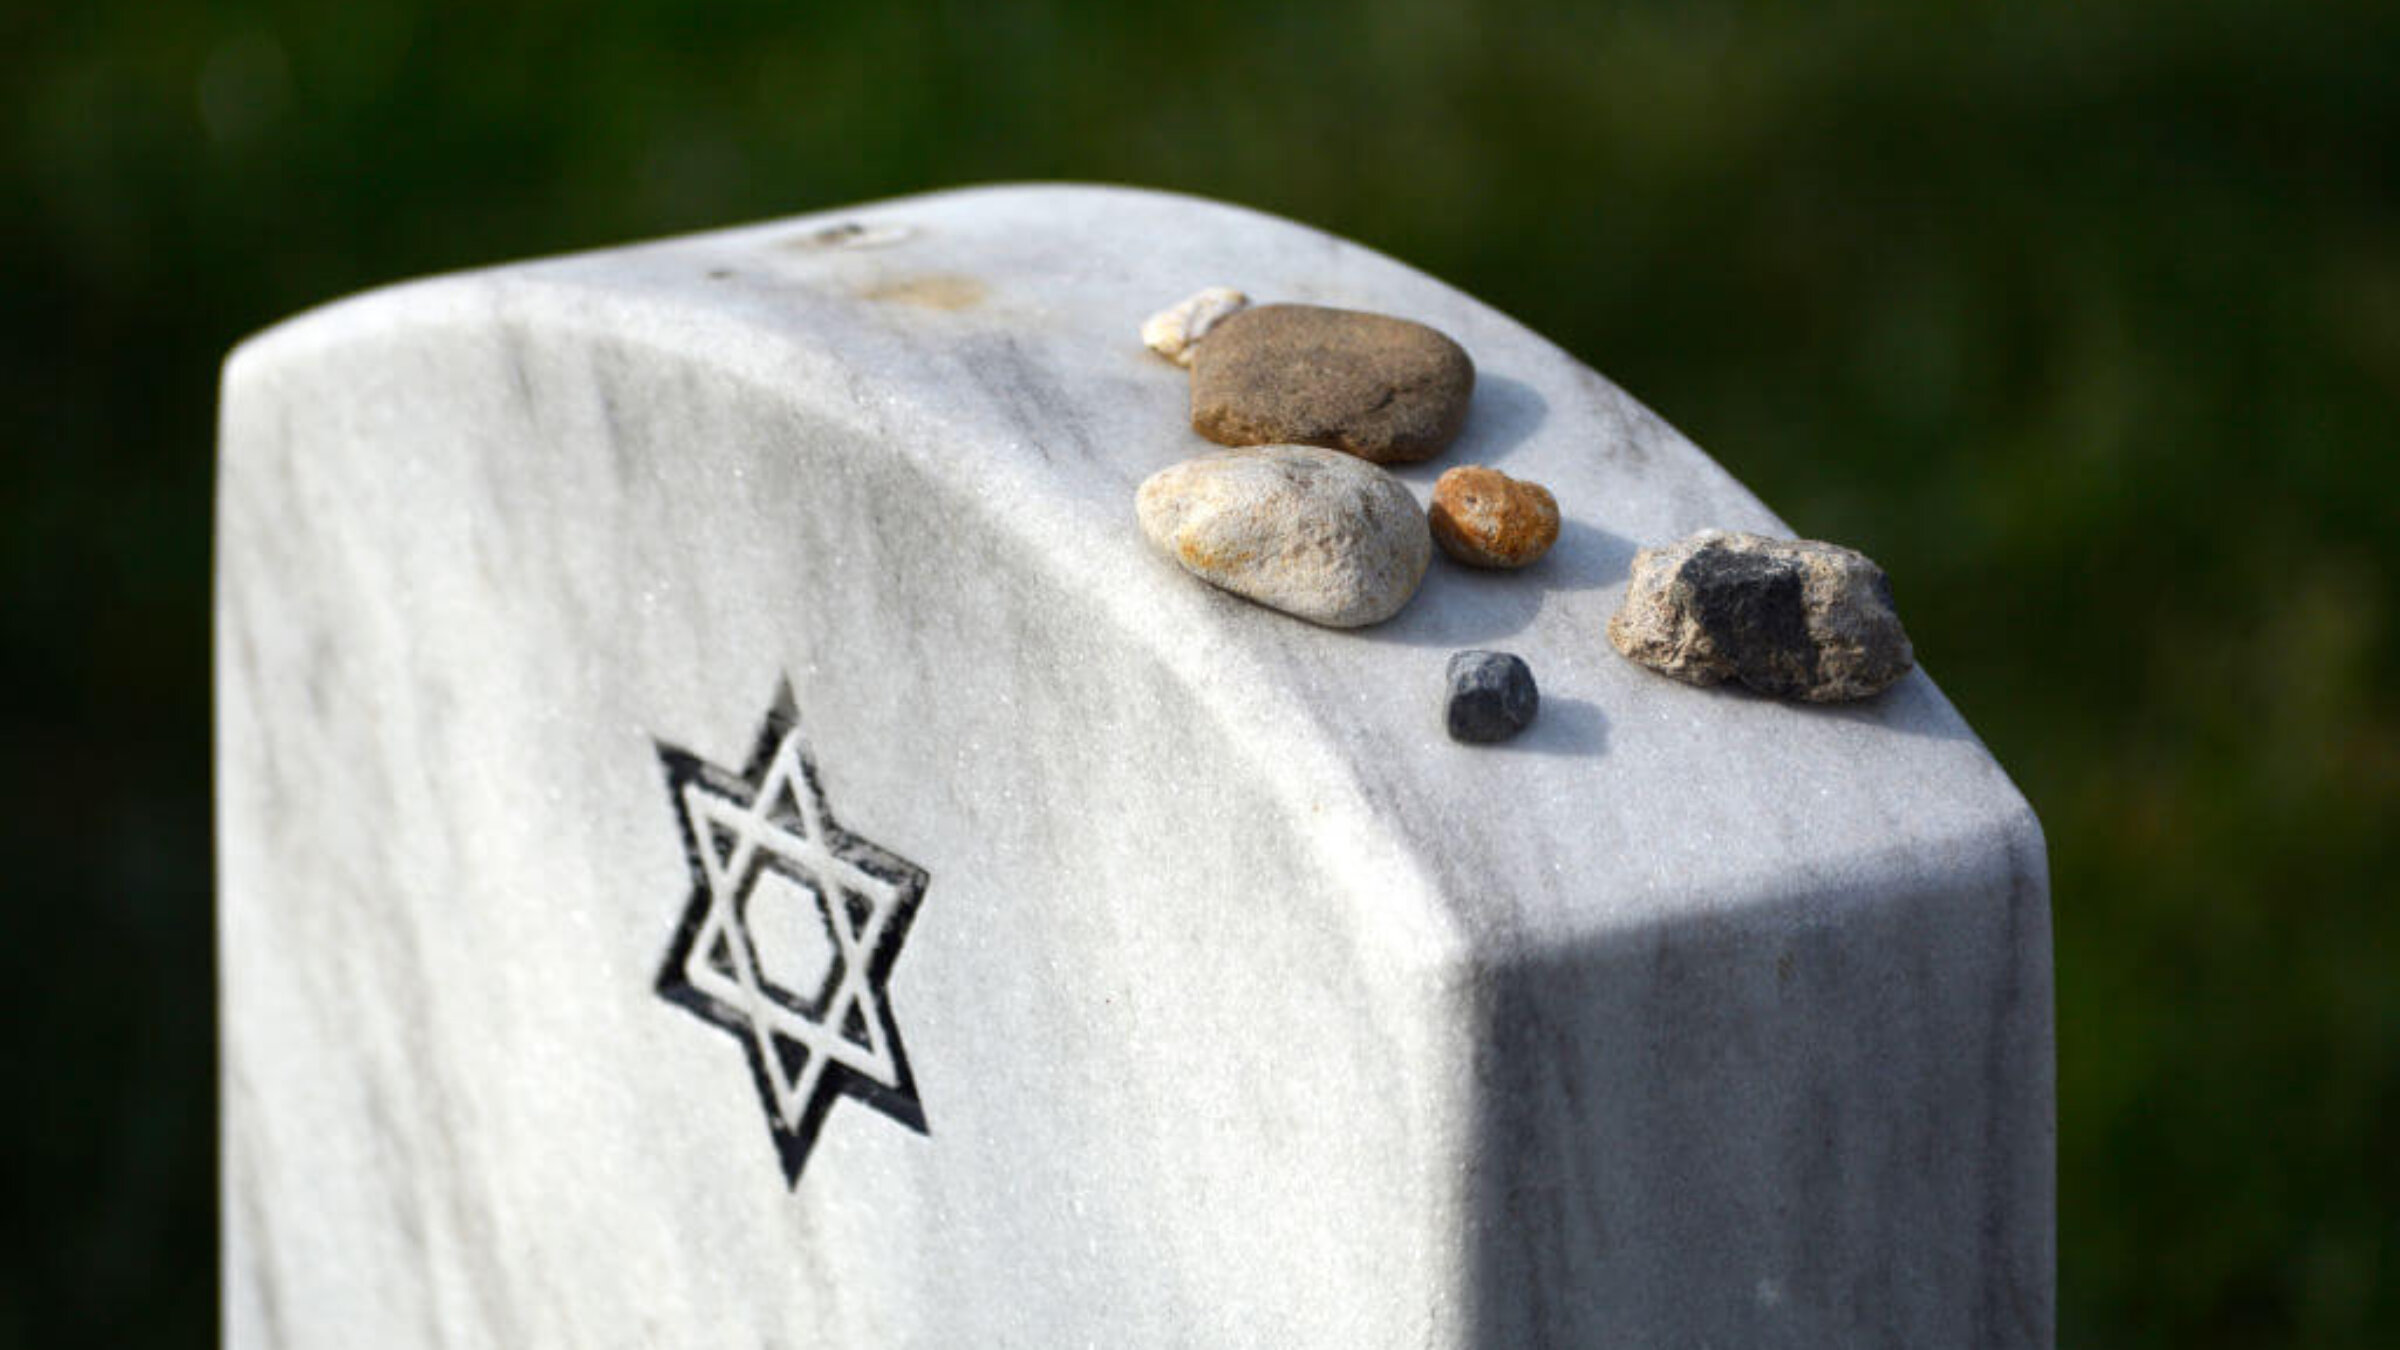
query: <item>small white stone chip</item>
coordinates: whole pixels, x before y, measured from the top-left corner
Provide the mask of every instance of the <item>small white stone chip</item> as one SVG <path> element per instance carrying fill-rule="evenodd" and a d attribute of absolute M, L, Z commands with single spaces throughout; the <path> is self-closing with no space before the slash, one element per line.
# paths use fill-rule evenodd
<path fill-rule="evenodd" d="M 1190 366 L 1194 346 L 1216 325 L 1249 305 L 1249 299 L 1243 292 L 1227 286 L 1213 286 L 1200 291 L 1152 316 L 1141 325 L 1141 339 L 1151 350 L 1181 366 Z"/>

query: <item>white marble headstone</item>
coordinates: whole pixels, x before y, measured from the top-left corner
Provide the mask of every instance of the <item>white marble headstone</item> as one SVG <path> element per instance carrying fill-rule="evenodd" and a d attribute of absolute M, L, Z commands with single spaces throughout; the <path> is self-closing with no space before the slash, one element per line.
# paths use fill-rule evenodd
<path fill-rule="evenodd" d="M 2047 892 L 2040 830 L 2004 775 L 1922 672 L 1866 705 L 1816 709 L 1676 684 L 1618 659 L 1603 636 L 1634 549 L 1706 526 L 1784 532 L 1765 507 L 1658 417 L 1539 337 L 1469 297 L 1356 245 L 1243 209 L 1133 190 L 1044 187 L 968 191 L 413 284 L 332 305 L 245 343 L 224 377 L 217 600 L 226 1321 L 234 1345 L 1453 1346 L 2043 1346 L 2052 1339 L 2053 1097 Z M 1437 567 L 1397 620 L 1355 633 L 1317 628 L 1208 589 L 1150 550 L 1131 510 L 1140 479 L 1207 446 L 1186 425 L 1186 375 L 1141 346 L 1144 316 L 1215 283 L 1430 322 L 1467 346 L 1481 376 L 1463 441 L 1404 476 L 1421 498 L 1445 465 L 1483 462 L 1552 487 L 1568 522 L 1554 554 L 1522 575 Z M 1470 645 L 1521 653 L 1545 692 L 1535 729 L 1505 748 L 1454 745 L 1442 731 L 1445 660 Z"/>

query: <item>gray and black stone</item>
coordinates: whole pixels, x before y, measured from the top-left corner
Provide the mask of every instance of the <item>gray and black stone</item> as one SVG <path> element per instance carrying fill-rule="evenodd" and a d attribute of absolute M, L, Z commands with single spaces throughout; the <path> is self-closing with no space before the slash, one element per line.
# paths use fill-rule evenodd
<path fill-rule="evenodd" d="M 1539 709 L 1538 688 L 1527 664 L 1513 653 L 1469 649 L 1453 654 L 1448 663 L 1447 731 L 1453 740 L 1468 743 L 1494 743 L 1512 738 L 1532 723 Z"/>
<path fill-rule="evenodd" d="M 1913 649 L 1897 616 L 1887 575 L 1864 555 L 1837 545 L 1710 530 L 1637 554 L 1625 599 L 1608 626 L 1611 642 L 1628 658 L 1689 684 L 1712 685 L 1730 679 L 1764 694 L 1812 702 L 1847 701 L 1877 694 L 1913 668 Z"/>

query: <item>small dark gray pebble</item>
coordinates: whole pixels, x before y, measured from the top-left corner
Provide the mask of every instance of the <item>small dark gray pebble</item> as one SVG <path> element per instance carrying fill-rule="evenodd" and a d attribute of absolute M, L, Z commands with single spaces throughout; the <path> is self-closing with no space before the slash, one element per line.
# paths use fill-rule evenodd
<path fill-rule="evenodd" d="M 1528 666 L 1521 658 L 1506 652 L 1471 650 L 1454 653 L 1448 663 L 1447 728 L 1452 740 L 1470 743 L 1489 743 L 1507 740 L 1525 729 L 1535 718 L 1539 704 L 1538 689 Z"/>

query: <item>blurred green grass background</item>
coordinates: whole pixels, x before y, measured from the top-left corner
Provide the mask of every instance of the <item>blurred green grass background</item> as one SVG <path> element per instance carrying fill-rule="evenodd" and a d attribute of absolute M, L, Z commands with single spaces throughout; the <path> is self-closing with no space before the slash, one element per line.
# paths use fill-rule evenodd
<path fill-rule="evenodd" d="M 2209 0 L 1826 6 L 1423 0 L 1146 6 L 1092 3 L 201 3 L 16 7 L 0 17 L 0 386 L 11 421 L 3 497 L 10 933 L 0 965 L 13 1048 L 0 1341 L 128 1344 L 208 1337 L 214 1303 L 207 635 L 211 452 L 215 365 L 238 337 L 305 306 L 379 282 L 969 182 L 1050 177 L 1159 185 L 1245 202 L 1358 238 L 1456 282 L 1553 337 L 1689 432 L 1803 532 L 1863 547 L 1892 572 L 1922 657 L 2037 806 L 2052 841 L 2059 987 L 2062 1341 L 2070 1346 L 2400 1345 L 2400 711 L 2394 609 L 2400 514 L 2400 5 Z"/>

